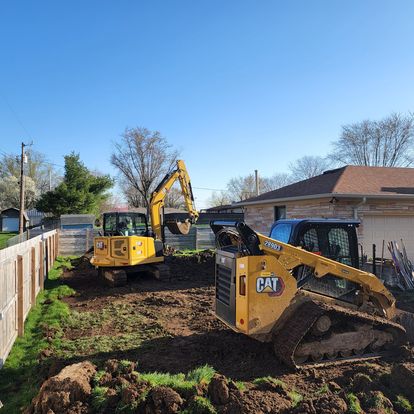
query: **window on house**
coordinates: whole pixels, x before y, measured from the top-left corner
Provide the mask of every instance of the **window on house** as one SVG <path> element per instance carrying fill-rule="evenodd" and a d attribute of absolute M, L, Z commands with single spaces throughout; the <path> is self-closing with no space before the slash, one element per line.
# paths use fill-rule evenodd
<path fill-rule="evenodd" d="M 275 206 L 274 209 L 274 216 L 275 220 L 284 219 L 286 218 L 286 206 Z"/>

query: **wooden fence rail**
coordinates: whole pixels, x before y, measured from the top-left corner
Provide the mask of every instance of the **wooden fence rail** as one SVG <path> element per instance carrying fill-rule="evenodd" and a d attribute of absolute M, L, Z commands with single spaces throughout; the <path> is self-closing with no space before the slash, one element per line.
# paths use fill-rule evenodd
<path fill-rule="evenodd" d="M 38 293 L 43 289 L 45 277 L 52 266 L 58 253 L 59 243 L 59 238 L 56 229 L 13 246 L 0 250 L 0 368 L 2 367 L 17 337 L 24 334 L 24 322 L 30 310 L 35 303 Z"/>

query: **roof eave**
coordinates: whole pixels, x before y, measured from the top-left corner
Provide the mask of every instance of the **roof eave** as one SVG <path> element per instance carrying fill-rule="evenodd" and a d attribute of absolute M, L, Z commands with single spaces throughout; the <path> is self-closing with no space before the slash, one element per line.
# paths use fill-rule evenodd
<path fill-rule="evenodd" d="M 317 194 L 302 196 L 290 197 L 278 198 L 266 200 L 247 201 L 243 201 L 233 204 L 232 203 L 232 207 L 240 207 L 252 205 L 258 205 L 279 203 L 291 201 L 297 201 L 304 200 L 325 198 L 329 197 L 344 198 L 357 198 L 378 199 L 394 198 L 401 199 L 414 199 L 414 194 L 371 194 L 339 193 L 324 193 L 322 194 Z"/>

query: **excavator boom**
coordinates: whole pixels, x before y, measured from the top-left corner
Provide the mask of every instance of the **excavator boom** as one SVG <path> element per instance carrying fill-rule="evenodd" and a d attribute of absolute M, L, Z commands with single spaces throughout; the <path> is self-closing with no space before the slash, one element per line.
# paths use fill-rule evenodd
<path fill-rule="evenodd" d="M 197 211 L 195 207 L 193 194 L 189 175 L 183 160 L 177 160 L 175 169 L 168 173 L 160 183 L 152 194 L 150 202 L 150 213 L 152 230 L 155 234 L 157 239 L 162 240 L 163 236 L 162 225 L 163 225 L 162 210 L 164 206 L 166 196 L 168 192 L 177 180 L 179 182 L 187 210 L 190 218 L 184 221 L 172 220 L 166 221 L 165 224 L 173 234 L 186 234 L 189 232 L 191 225 L 197 221 L 199 213 Z"/>

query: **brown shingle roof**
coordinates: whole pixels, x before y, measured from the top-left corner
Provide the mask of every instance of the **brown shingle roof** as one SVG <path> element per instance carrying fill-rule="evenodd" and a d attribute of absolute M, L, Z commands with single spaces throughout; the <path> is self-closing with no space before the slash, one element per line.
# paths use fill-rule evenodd
<path fill-rule="evenodd" d="M 352 195 L 393 195 L 397 194 L 401 195 L 414 194 L 414 168 L 378 167 L 356 166 L 347 166 L 333 170 L 327 171 L 322 174 L 260 195 L 240 202 L 241 206 L 245 203 L 257 203 L 261 201 L 265 201 L 297 197 L 309 197 L 313 195 L 331 194 Z"/>

